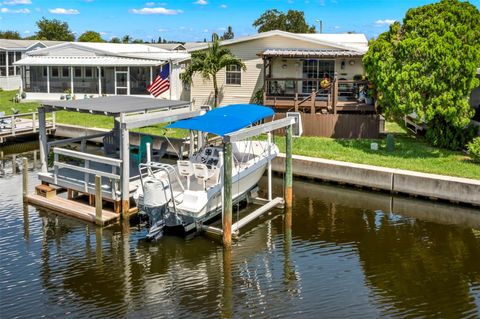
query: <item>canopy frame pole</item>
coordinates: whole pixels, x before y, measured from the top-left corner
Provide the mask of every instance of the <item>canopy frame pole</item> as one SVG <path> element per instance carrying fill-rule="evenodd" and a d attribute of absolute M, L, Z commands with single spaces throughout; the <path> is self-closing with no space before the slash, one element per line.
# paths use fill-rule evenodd
<path fill-rule="evenodd" d="M 38 114 L 39 128 L 38 126 L 39 134 L 39 142 L 41 170 L 42 173 L 47 173 L 47 167 L 48 149 L 46 129 L 46 110 L 44 106 L 38 108 Z"/>
<path fill-rule="evenodd" d="M 271 154 L 272 137 L 272 133 L 270 132 L 267 133 L 268 151 L 268 169 L 267 173 L 268 179 L 268 200 L 271 201 L 272 199 L 272 173 Z"/>
<path fill-rule="evenodd" d="M 285 187 L 284 191 L 285 205 L 287 209 L 292 207 L 293 195 L 293 186 L 292 163 L 292 125 L 286 126 L 286 148 L 285 171 Z"/>
<path fill-rule="evenodd" d="M 223 166 L 223 205 L 223 223 L 222 227 L 223 231 L 223 244 L 225 248 L 231 248 L 232 242 L 232 214 L 233 210 L 232 191 L 232 145 L 230 142 L 223 142 L 223 159 L 224 157 Z"/>
<path fill-rule="evenodd" d="M 120 116 L 121 130 L 121 142 L 120 155 L 122 162 L 122 186 L 121 190 L 122 208 L 122 216 L 123 218 L 127 217 L 130 207 L 129 179 L 130 173 L 130 161 L 129 138 L 129 131 L 124 123 L 125 119 L 125 114 L 121 112 Z"/>

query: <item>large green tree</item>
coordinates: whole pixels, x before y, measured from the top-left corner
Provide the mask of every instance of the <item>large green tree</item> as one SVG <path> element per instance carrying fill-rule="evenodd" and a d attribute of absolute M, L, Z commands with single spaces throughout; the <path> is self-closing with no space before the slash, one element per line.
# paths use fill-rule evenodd
<path fill-rule="evenodd" d="M 79 36 L 78 41 L 81 42 L 105 42 L 105 41 L 98 32 L 94 31 L 86 31 L 81 35 Z"/>
<path fill-rule="evenodd" d="M 379 106 L 383 108 L 387 114 L 398 118 L 413 111 L 428 124 L 427 138 L 433 145 L 450 148 L 457 148 L 463 146 L 468 135 L 468 130 L 463 129 L 468 125 L 473 112 L 468 102 L 471 92 L 479 83 L 475 73 L 480 64 L 480 14 L 478 9 L 469 3 L 456 0 L 443 0 L 439 2 L 408 10 L 402 24 L 397 22 L 390 26 L 389 31 L 382 34 L 371 44 L 364 58 L 364 65 L 369 78 L 376 86 Z"/>
<path fill-rule="evenodd" d="M 191 62 L 187 67 L 184 73 L 181 74 L 182 81 L 187 84 L 191 84 L 194 74 L 199 73 L 205 79 L 212 80 L 214 88 L 214 107 L 217 107 L 218 103 L 218 96 L 219 92 L 217 80 L 217 74 L 220 70 L 230 66 L 237 66 L 246 71 L 246 65 L 239 59 L 234 56 L 229 49 L 221 46 L 218 37 L 214 37 L 213 42 L 209 44 L 207 49 L 192 52 L 191 57 Z"/>
<path fill-rule="evenodd" d="M 304 13 L 303 11 L 293 10 L 289 10 L 285 13 L 280 11 L 276 9 L 272 9 L 264 12 L 258 19 L 253 22 L 253 27 L 258 28 L 258 32 L 265 32 L 273 30 L 280 30 L 295 33 L 316 33 L 315 26 L 311 26 L 306 23 Z"/>
<path fill-rule="evenodd" d="M 74 41 L 75 37 L 72 31 L 70 30 L 67 22 L 63 22 L 59 20 L 55 19 L 48 20 L 44 16 L 42 19 L 36 22 L 37 26 L 39 30 L 36 32 L 35 37 L 38 39 L 48 40 L 67 41 Z"/>
<path fill-rule="evenodd" d="M 0 39 L 21 39 L 20 33 L 17 31 L 10 30 L 6 30 L 4 31 L 0 31 Z"/>

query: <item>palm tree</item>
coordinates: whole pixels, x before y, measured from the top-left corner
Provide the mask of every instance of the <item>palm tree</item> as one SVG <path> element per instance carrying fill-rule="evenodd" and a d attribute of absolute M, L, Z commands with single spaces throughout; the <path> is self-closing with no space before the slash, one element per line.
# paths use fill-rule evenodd
<path fill-rule="evenodd" d="M 214 90 L 214 107 L 217 107 L 218 103 L 218 93 L 217 74 L 220 70 L 229 66 L 237 66 L 241 68 L 245 71 L 247 66 L 239 59 L 234 56 L 229 49 L 220 46 L 220 42 L 218 37 L 214 37 L 212 42 L 206 50 L 196 51 L 191 54 L 191 62 L 187 67 L 184 73 L 180 76 L 183 82 L 191 85 L 194 74 L 199 73 L 201 74 L 203 78 L 208 80 L 212 79 Z"/>

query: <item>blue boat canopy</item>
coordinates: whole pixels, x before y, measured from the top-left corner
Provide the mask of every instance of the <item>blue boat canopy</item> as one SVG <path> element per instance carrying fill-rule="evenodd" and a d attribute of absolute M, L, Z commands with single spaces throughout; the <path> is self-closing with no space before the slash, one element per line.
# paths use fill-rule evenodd
<path fill-rule="evenodd" d="M 215 134 L 221 136 L 237 131 L 265 118 L 274 115 L 274 111 L 270 108 L 254 104 L 235 104 L 214 109 L 203 115 L 184 120 L 178 121 L 167 126 L 167 128 L 177 128 L 195 130 Z"/>

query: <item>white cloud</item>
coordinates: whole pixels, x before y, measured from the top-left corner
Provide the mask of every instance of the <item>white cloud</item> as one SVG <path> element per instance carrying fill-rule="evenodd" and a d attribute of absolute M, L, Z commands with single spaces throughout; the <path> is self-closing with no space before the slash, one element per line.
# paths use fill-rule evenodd
<path fill-rule="evenodd" d="M 49 12 L 53 14 L 68 15 L 76 15 L 81 13 L 76 9 L 70 9 L 60 8 L 56 8 L 54 9 L 49 9 Z"/>
<path fill-rule="evenodd" d="M 220 7 L 221 8 L 225 9 L 226 7 L 227 9 L 227 5 L 225 4 L 221 4 Z"/>
<path fill-rule="evenodd" d="M 390 25 L 397 21 L 396 20 L 390 19 L 386 19 L 382 20 L 379 20 L 375 21 L 375 23 L 377 26 Z"/>
<path fill-rule="evenodd" d="M 205 0 L 198 0 L 194 2 L 194 4 L 205 5 L 206 5 L 209 3 Z"/>
<path fill-rule="evenodd" d="M 25 8 L 26 9 L 11 10 L 7 8 L 0 8 L 0 13 L 5 13 L 22 14 L 29 14 L 31 11 L 29 9 Z"/>
<path fill-rule="evenodd" d="M 132 9 L 128 12 L 135 14 L 148 15 L 154 14 L 167 15 L 176 15 L 182 13 L 182 10 L 178 10 L 168 9 L 162 7 L 158 7 L 156 8 L 148 8 L 136 9 Z"/>
<path fill-rule="evenodd" d="M 155 2 L 148 2 L 146 3 L 145 4 L 146 7 L 151 7 L 155 6 Z"/>
<path fill-rule="evenodd" d="M 26 34 L 30 34 L 30 31 L 28 30 L 26 30 L 22 33 Z"/>
<path fill-rule="evenodd" d="M 22 5 L 31 4 L 31 0 L 7 0 L 2 2 L 5 5 Z"/>
<path fill-rule="evenodd" d="M 340 26 L 336 25 L 338 26 L 334 26 L 334 29 L 340 29 Z"/>
<path fill-rule="evenodd" d="M 168 32 L 169 30 L 170 29 L 161 28 L 156 31 L 161 32 Z"/>

